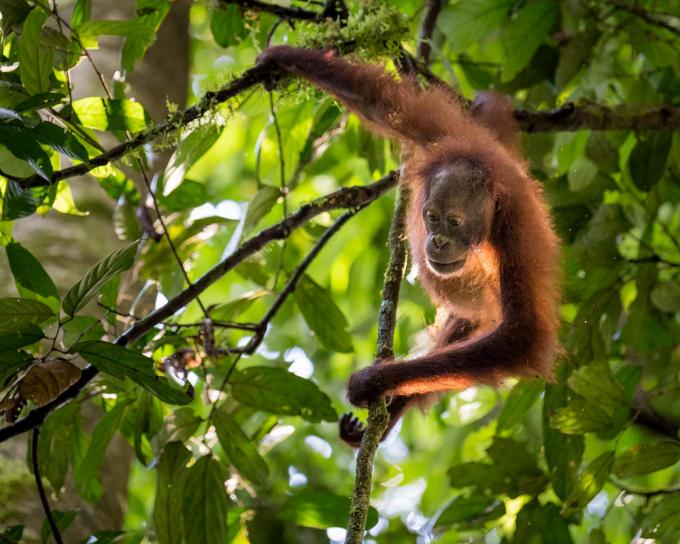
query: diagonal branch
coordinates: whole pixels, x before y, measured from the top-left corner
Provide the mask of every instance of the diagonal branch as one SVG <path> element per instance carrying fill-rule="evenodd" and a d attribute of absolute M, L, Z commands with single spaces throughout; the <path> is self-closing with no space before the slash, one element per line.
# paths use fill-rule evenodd
<path fill-rule="evenodd" d="M 129 345 L 179 310 L 194 299 L 202 292 L 248 257 L 256 253 L 271 241 L 287 238 L 295 230 L 317 215 L 330 210 L 343 208 L 356 209 L 364 207 L 374 201 L 397 183 L 397 172 L 392 172 L 370 185 L 343 188 L 304 205 L 286 219 L 260 232 L 245 242 L 235 251 L 215 266 L 195 282 L 163 306 L 137 322 L 114 341 L 119 346 Z M 0 443 L 12 437 L 38 427 L 50 413 L 70 400 L 75 398 L 98 373 L 95 367 L 89 366 L 82 370 L 80 379 L 50 402 L 31 411 L 26 417 L 7 427 L 0 429 Z"/>

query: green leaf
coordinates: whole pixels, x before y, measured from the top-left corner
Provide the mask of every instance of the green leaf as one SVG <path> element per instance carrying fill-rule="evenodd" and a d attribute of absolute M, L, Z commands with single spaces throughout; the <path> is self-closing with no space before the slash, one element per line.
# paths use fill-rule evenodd
<path fill-rule="evenodd" d="M 663 496 L 659 501 L 655 503 L 648 515 L 642 518 L 642 536 L 652 539 L 660 544 L 677 542 L 677 537 L 680 532 L 680 494 L 676 493 Z"/>
<path fill-rule="evenodd" d="M 43 303 L 33 299 L 12 297 L 10 298 L 0 298 L 0 315 L 2 318 L 0 321 L 0 333 L 20 331 L 30 324 L 39 324 L 49 319 L 55 315 L 51 309 Z"/>
<path fill-rule="evenodd" d="M 23 190 L 15 181 L 7 181 L 5 190 L 2 201 L 2 221 L 9 221 L 32 215 L 37 208 L 37 202 L 31 190 Z"/>
<path fill-rule="evenodd" d="M 555 75 L 555 82 L 559 89 L 563 89 L 575 75 L 587 66 L 595 45 L 600 36 L 600 32 L 593 24 L 589 24 L 584 31 L 575 33 L 564 47 L 560 48 L 560 58 Z"/>
<path fill-rule="evenodd" d="M 67 512 L 63 512 L 58 510 L 53 510 L 52 513 L 54 520 L 60 532 L 65 531 L 71 524 L 75 520 L 77 513 L 75 510 Z M 43 544 L 46 544 L 52 535 L 52 529 L 47 519 L 45 519 L 42 524 L 41 531 L 41 540 Z"/>
<path fill-rule="evenodd" d="M 155 32 L 153 28 L 136 19 L 131 20 L 97 20 L 87 21 L 80 24 L 76 30 L 79 37 L 85 48 L 96 48 L 98 45 L 98 37 L 102 35 L 107 35 L 120 36 L 128 38 L 138 39 L 150 44 L 155 40 Z"/>
<path fill-rule="evenodd" d="M 202 421 L 202 419 L 196 415 L 192 409 L 188 407 L 184 407 L 178 409 L 163 420 L 163 427 L 154 439 L 154 443 L 165 444 L 163 443 L 175 441 L 183 442 L 187 440 L 195 433 Z"/>
<path fill-rule="evenodd" d="M 350 499 L 346 497 L 318 491 L 320 492 L 308 492 L 295 494 L 286 500 L 281 506 L 277 514 L 279 518 L 299 526 L 321 529 L 332 527 L 345 527 L 350 508 Z M 378 514 L 374 507 L 369 507 L 368 517 L 366 526 L 369 530 L 378 522 Z"/>
<path fill-rule="evenodd" d="M 551 416 L 551 425 L 556 429 L 566 434 L 583 434 L 591 432 L 598 432 L 612 430 L 614 426 L 610 416 L 601 408 L 593 402 L 578 399 L 572 401 L 565 407 L 560 409 Z"/>
<path fill-rule="evenodd" d="M 72 109 L 81 125 L 87 128 L 103 131 L 128 130 L 134 133 L 145 129 L 150 125 L 151 120 L 141 103 L 126 99 L 122 100 L 108 99 L 97 97 L 89 97 L 72 102 Z"/>
<path fill-rule="evenodd" d="M 216 43 L 221 47 L 225 48 L 237 44 L 245 38 L 248 34 L 248 30 L 245 25 L 241 10 L 237 5 L 227 5 L 222 9 L 217 9 L 212 11 L 210 23 L 210 28 Z"/>
<path fill-rule="evenodd" d="M 564 511 L 575 512 L 579 511 L 589 503 L 602 488 L 608 479 L 612 469 L 614 461 L 614 452 L 605 452 L 592 461 L 584 471 L 579 480 L 575 488 L 565 502 L 564 507 Z"/>
<path fill-rule="evenodd" d="M 14 157 L 26 161 L 35 172 L 44 179 L 49 181 L 52 174 L 52 166 L 49 158 L 47 154 L 42 148 L 33 134 L 22 126 L 14 124 L 0 124 L 0 144 L 4 145 Z"/>
<path fill-rule="evenodd" d="M 545 383 L 539 380 L 522 380 L 517 383 L 509 394 L 501 412 L 498 417 L 497 422 L 497 432 L 508 429 L 521 422 L 528 411 L 531 408 L 545 388 Z"/>
<path fill-rule="evenodd" d="M 516 519 L 516 527 L 513 542 L 518 543 L 529 543 L 572 544 L 572 540 L 567 523 L 561 516 L 559 507 L 552 502 L 542 505 L 535 498 L 523 506 Z"/>
<path fill-rule="evenodd" d="M 16 372 L 29 366 L 29 364 L 33 362 L 33 356 L 23 351 L 5 351 L 0 353 L 0 388 L 4 387 L 10 377 L 14 376 Z"/>
<path fill-rule="evenodd" d="M 309 328 L 315 333 L 319 340 L 328 350 L 344 353 L 353 352 L 352 340 L 347 330 L 348 324 L 347 320 L 341 311 L 334 302 L 327 290 L 322 288 L 306 275 L 303 275 L 294 292 L 294 298 Z"/>
<path fill-rule="evenodd" d="M 159 200 L 162 205 L 168 212 L 181 211 L 197 207 L 208 201 L 208 196 L 205 184 L 186 179 L 184 179 L 176 189 L 166 196 L 159 196 Z"/>
<path fill-rule="evenodd" d="M 680 458 L 680 445 L 676 442 L 662 441 L 651 444 L 638 444 L 628 449 L 615 459 L 613 469 L 614 473 L 621 478 L 628 478 L 634 476 L 648 474 L 668 467 L 676 463 Z"/>
<path fill-rule="evenodd" d="M 79 439 L 81 434 L 80 425 L 80 403 L 68 403 L 49 415 L 41 427 L 39 446 L 39 456 L 42 475 L 47 478 L 54 490 L 61 490 L 66 480 L 71 449 L 71 445 Z"/>
<path fill-rule="evenodd" d="M 64 154 L 70 158 L 79 160 L 84 162 L 88 160 L 88 155 L 86 149 L 74 135 L 54 124 L 47 122 L 41 122 L 30 130 L 37 140 L 55 150 Z"/>
<path fill-rule="evenodd" d="M 254 484 L 264 487 L 268 482 L 269 468 L 258 452 L 256 447 L 235 421 L 224 412 L 217 410 L 213 416 L 213 420 L 219 441 L 230 462 L 239 472 L 243 476 Z"/>
<path fill-rule="evenodd" d="M 183 495 L 184 529 L 185 542 L 189 542 L 197 544 L 213 544 L 226 542 L 227 522 L 227 498 L 224 483 L 228 476 L 218 462 L 209 455 L 200 458 L 187 472 L 184 480 Z"/>
<path fill-rule="evenodd" d="M 467 527 L 478 526 L 487 521 L 497 519 L 505 515 L 506 510 L 503 502 L 495 497 L 487 495 L 475 494 L 467 497 L 459 495 L 447 506 L 436 521 L 436 527 L 439 527 L 463 524 Z"/>
<path fill-rule="evenodd" d="M 92 502 L 96 501 L 101 497 L 103 490 L 102 486 L 97 477 L 98 472 L 108 445 L 116 431 L 121 427 L 127 408 L 127 403 L 119 402 L 99 420 L 92 434 L 92 438 L 87 452 L 82 460 L 73 471 L 74 482 L 79 495 L 86 500 Z"/>
<path fill-rule="evenodd" d="M 70 26 L 76 28 L 86 21 L 89 21 L 91 16 L 92 0 L 76 0 L 73 9 L 71 17 Z"/>
<path fill-rule="evenodd" d="M 588 401 L 595 403 L 610 416 L 613 416 L 617 410 L 625 405 L 625 401 L 622 388 L 613 378 L 608 364 L 601 362 L 595 362 L 581 367 L 572 373 L 567 382 L 570 388 L 579 395 L 583 397 Z"/>
<path fill-rule="evenodd" d="M 10 242 L 5 248 L 10 268 L 14 278 L 17 289 L 22 297 L 34 299 L 44 303 L 55 313 L 59 310 L 59 294 L 53 281 L 36 258 L 18 242 Z"/>
<path fill-rule="evenodd" d="M 123 248 L 115 251 L 107 257 L 100 261 L 85 274 L 82 279 L 69 289 L 63 300 L 63 309 L 67 314 L 72 316 L 78 311 L 84 307 L 87 302 L 91 299 L 106 282 L 114 276 L 128 269 L 132 266 L 137 250 L 138 242 L 135 242 Z"/>
<path fill-rule="evenodd" d="M 0 28 L 6 37 L 13 30 L 16 25 L 20 25 L 31 11 L 31 8 L 25 0 L 4 0 L 1 2 L 2 12 L 2 17 L 0 20 Z"/>
<path fill-rule="evenodd" d="M 41 328 L 32 323 L 19 330 L 9 333 L 0 333 L 0 353 L 8 351 L 12 351 L 33 344 L 43 338 L 44 334 Z"/>
<path fill-rule="evenodd" d="M 191 456 L 190 452 L 185 448 L 181 442 L 170 442 L 165 447 L 158 463 L 156 493 L 153 512 L 153 519 L 156 538 L 159 544 L 182 544 L 183 522 L 184 483 L 187 473 L 186 465 Z M 193 512 L 189 512 L 189 517 L 193 516 Z"/>
<path fill-rule="evenodd" d="M 500 27 L 507 19 L 509 11 L 513 4 L 512 0 L 467 0 L 463 2 L 459 2 L 444 9 L 437 21 L 437 27 L 442 34 L 447 37 L 450 42 L 454 52 L 459 52 L 478 42 L 493 30 Z"/>
<path fill-rule="evenodd" d="M 662 311 L 672 313 L 680 311 L 680 280 L 672 280 L 672 281 L 661 283 L 654 288 L 650 294 L 650 299 L 655 306 Z"/>
<path fill-rule="evenodd" d="M 186 173 L 215 143 L 223 131 L 223 127 L 215 124 L 206 124 L 198 127 L 188 133 L 184 133 L 181 140 L 172 156 L 164 173 L 163 196 L 166 197 L 180 187 Z"/>
<path fill-rule="evenodd" d="M 50 87 L 50 77 L 52 72 L 53 54 L 49 48 L 42 47 L 40 43 L 42 29 L 48 15 L 43 10 L 36 8 L 28 15 L 24 22 L 18 48 L 19 70 L 21 80 L 28 93 L 32 95 L 48 91 Z"/>
<path fill-rule="evenodd" d="M 631 176 L 633 181 L 638 188 L 643 191 L 647 191 L 653 187 L 661 178 L 664 173 L 672 142 L 671 133 L 664 131 L 651 131 L 646 133 L 638 133 L 637 137 L 638 141 L 629 158 L 628 164 Z"/>
<path fill-rule="evenodd" d="M 259 189 L 253 198 L 248 204 L 244 221 L 244 231 L 247 231 L 258 224 L 261 219 L 268 214 L 275 204 L 281 193 L 279 189 L 275 187 L 265 185 Z"/>
<path fill-rule="evenodd" d="M 137 3 L 138 21 L 153 29 L 156 33 L 173 5 L 171 0 L 142 0 Z M 128 72 L 133 72 L 136 62 L 144 56 L 148 48 L 153 42 L 138 38 L 126 37 L 121 53 L 121 65 L 124 70 Z"/>
<path fill-rule="evenodd" d="M 503 81 L 511 81 L 522 68 L 526 66 L 551 29 L 557 17 L 558 11 L 558 4 L 551 0 L 529 0 L 519 11 L 506 28 L 503 42 L 506 50 L 506 58 L 503 67 Z"/>
<path fill-rule="evenodd" d="M 312 382 L 291 373 L 284 369 L 268 367 L 249 367 L 242 370 L 235 372 L 230 381 L 234 398 L 243 404 L 261 410 L 281 415 L 298 415 L 311 422 L 328 421 L 337 421 L 337 414 L 332 406 L 330 399 Z"/>
<path fill-rule="evenodd" d="M 88 362 L 101 371 L 120 379 L 129 378 L 156 396 L 162 401 L 171 404 L 187 404 L 190 400 L 185 393 L 169 384 L 167 380 L 156 375 L 154 371 L 153 360 L 135 351 L 105 341 L 88 341 L 78 343 L 70 348 L 71 352 L 78 353 Z"/>
<path fill-rule="evenodd" d="M 566 385 L 560 384 L 548 384 L 545 391 L 543 406 L 543 443 L 546 462 L 549 469 L 549 474 L 553 488 L 558 497 L 563 500 L 570 494 L 577 481 L 579 468 L 584 450 L 584 437 L 580 435 L 570 435 L 559 432 L 550 425 L 550 415 L 560 408 L 566 406 L 568 391 Z"/>

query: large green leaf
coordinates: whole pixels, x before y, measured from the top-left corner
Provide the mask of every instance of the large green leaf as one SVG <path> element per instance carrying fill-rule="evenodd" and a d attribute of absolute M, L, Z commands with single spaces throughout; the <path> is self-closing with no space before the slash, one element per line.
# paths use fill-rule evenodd
<path fill-rule="evenodd" d="M 258 452 L 256 447 L 235 421 L 227 414 L 217 409 L 213 416 L 213 420 L 219 441 L 230 462 L 239 472 L 242 476 L 259 486 L 266 486 L 268 481 L 269 468 Z"/>
<path fill-rule="evenodd" d="M 81 125 L 87 128 L 103 131 L 128 130 L 134 133 L 145 129 L 150 125 L 151 120 L 148 114 L 140 103 L 128 99 L 120 100 L 95 97 L 89 97 L 72 102 L 72 109 Z"/>
<path fill-rule="evenodd" d="M 480 525 L 487 521 L 497 519 L 505 514 L 506 511 L 504 502 L 495 497 L 484 494 L 473 494 L 469 496 L 459 495 L 446 507 L 437 520 L 436 526 L 438 527 L 462 524 L 466 527 Z"/>
<path fill-rule="evenodd" d="M 98 291 L 106 282 L 114 276 L 130 268 L 133 264 L 137 249 L 139 243 L 135 242 L 124 248 L 117 250 L 99 262 L 87 272 L 82 279 L 69 289 L 63 300 L 63 310 L 68 314 L 72 316 L 84 306 Z"/>
<path fill-rule="evenodd" d="M 515 532 L 513 541 L 517 544 L 531 542 L 557 544 L 572 544 L 572 540 L 567 523 L 560 514 L 559 508 L 552 502 L 542 505 L 537 499 L 533 499 L 529 503 L 525 504 L 517 516 Z"/>
<path fill-rule="evenodd" d="M 555 23 L 559 10 L 557 2 L 550 0 L 530 0 L 522 7 L 506 29 L 503 42 L 506 49 L 506 58 L 503 67 L 503 78 L 505 82 L 514 78 L 519 71 L 526 66 Z"/>
<path fill-rule="evenodd" d="M 75 469 L 73 475 L 76 488 L 80 496 L 91 502 L 98 500 L 104 491 L 100 481 L 96 478 L 108 445 L 116 431 L 121 427 L 128 405 L 124 402 L 119 402 L 99 420 L 93 432 L 89 447 L 85 456 Z"/>
<path fill-rule="evenodd" d="M 318 338 L 329 350 L 343 353 L 347 353 L 353 350 L 351 338 L 347 330 L 348 324 L 347 319 L 335 303 L 328 292 L 306 275 L 301 278 L 294 292 L 294 298 L 309 328 L 315 333 Z"/>
<path fill-rule="evenodd" d="M 589 464 L 584 471 L 572 492 L 565 502 L 564 507 L 564 511 L 578 511 L 587 505 L 600 490 L 609 478 L 614 462 L 614 452 L 604 452 Z"/>
<path fill-rule="evenodd" d="M 628 449 L 616 458 L 613 468 L 614 473 L 621 478 L 628 478 L 632 476 L 647 474 L 666 468 L 676 463 L 680 458 L 680 443 L 667 441 L 648 444 L 638 444 Z"/>
<path fill-rule="evenodd" d="M 572 373 L 568 380 L 569 387 L 578 394 L 590 401 L 595 403 L 609 415 L 613 416 L 616 411 L 625 404 L 622 387 L 612 378 L 609 366 L 605 363 L 595 362 L 588 365 L 584 365 Z"/>
<path fill-rule="evenodd" d="M 676 280 L 674 281 L 664 282 L 655 287 L 650 294 L 650 298 L 653 304 L 662 311 L 671 313 L 680 312 L 680 280 Z"/>
<path fill-rule="evenodd" d="M 279 415 L 298 415 L 311 422 L 328 421 L 337 421 L 337 415 L 328 396 L 321 391 L 316 384 L 306 379 L 299 377 L 284 369 L 268 367 L 249 367 L 239 371 L 235 372 L 230 381 L 234 397 L 242 404 Z"/>
<path fill-rule="evenodd" d="M 437 22 L 438 29 L 449 39 L 455 52 L 459 52 L 471 45 L 478 42 L 493 30 L 500 27 L 507 19 L 510 8 L 513 4 L 511 0 L 468 0 L 464 2 L 457 2 L 444 9 Z"/>
<path fill-rule="evenodd" d="M 52 167 L 49 157 L 39 144 L 35 136 L 29 131 L 22 126 L 15 123 L 10 124 L 0 124 L 0 144 L 4 145 L 14 157 L 26 161 L 33 170 L 44 179 L 49 181 L 52 173 Z M 11 209 L 6 211 L 11 213 Z"/>
<path fill-rule="evenodd" d="M 225 48 L 237 44 L 248 35 L 248 30 L 245 25 L 240 8 L 236 5 L 220 6 L 224 9 L 217 9 L 212 12 L 210 23 L 210 28 L 216 43 L 220 46 Z"/>
<path fill-rule="evenodd" d="M 156 375 L 154 371 L 153 360 L 135 351 L 111 343 L 100 341 L 88 341 L 79 343 L 71 347 L 70 351 L 79 354 L 88 362 L 101 371 L 121 379 L 128 377 L 136 383 L 143 387 L 164 402 L 171 404 L 187 404 L 190 400 L 185 393 L 168 384 L 167 380 Z"/>
<path fill-rule="evenodd" d="M 348 497 L 340 496 L 320 491 L 295 494 L 288 498 L 281 506 L 278 512 L 280 518 L 299 526 L 323 529 L 331 527 L 342 527 L 346 525 L 350 507 L 350 501 Z M 374 507 L 369 507 L 368 516 L 366 526 L 369 530 L 378 522 L 378 514 Z"/>
<path fill-rule="evenodd" d="M 55 150 L 64 154 L 70 158 L 82 161 L 88 161 L 88 155 L 86 149 L 74 135 L 54 124 L 46 122 L 42 122 L 31 129 L 31 133 L 42 143 L 49 146 Z"/>
<path fill-rule="evenodd" d="M 53 281 L 36 258 L 18 242 L 11 242 L 5 246 L 8 260 L 19 294 L 23 297 L 37 300 L 46 304 L 56 313 L 59 307 L 59 294 Z"/>
<path fill-rule="evenodd" d="M 24 328 L 8 333 L 0 332 L 0 353 L 15 350 L 32 344 L 43 338 L 44 336 L 42 329 L 33 323 L 29 323 Z"/>
<path fill-rule="evenodd" d="M 647 191 L 653 187 L 661 178 L 664 172 L 671 147 L 672 141 L 670 133 L 665 131 L 653 131 L 651 132 L 638 134 L 638 141 L 630 156 L 628 163 L 632 179 L 636 186 L 643 191 Z"/>
<path fill-rule="evenodd" d="M 96 48 L 98 44 L 98 37 L 104 35 L 112 35 L 138 39 L 151 44 L 155 38 L 155 32 L 153 28 L 146 24 L 138 20 L 93 20 L 87 21 L 79 25 L 76 31 L 84 46 L 88 48 Z"/>
<path fill-rule="evenodd" d="M 226 471 L 210 456 L 201 457 L 187 472 L 184 481 L 183 505 L 184 521 L 183 525 L 185 542 L 189 542 L 197 544 L 213 544 L 226 542 L 227 522 L 227 498 L 224 483 L 227 478 Z"/>
<path fill-rule="evenodd" d="M 191 455 L 181 442 L 170 442 L 165 447 L 158 463 L 156 493 L 153 512 L 153 519 L 156 538 L 160 544 L 182 544 L 183 524 L 183 506 L 185 497 L 184 484 L 187 473 L 186 465 Z M 190 511 L 188 518 L 194 514 Z"/>
<path fill-rule="evenodd" d="M 33 299 L 12 297 L 0 299 L 0 326 L 0 333 L 14 332 L 23 330 L 26 326 L 32 323 L 37 324 L 41 323 L 56 315 L 48 306 L 41 302 Z"/>
<path fill-rule="evenodd" d="M 51 49 L 42 47 L 40 43 L 42 29 L 48 15 L 45 11 L 35 7 L 25 20 L 19 42 L 19 71 L 23 85 L 29 94 L 36 94 L 48 91 L 50 87 L 50 76 L 52 72 L 53 53 Z"/>
<path fill-rule="evenodd" d="M 279 188 L 268 186 L 264 186 L 258 190 L 253 198 L 248 204 L 244 221 L 244 230 L 248 230 L 257 225 L 260 220 L 272 209 L 277 200 L 281 195 Z"/>
<path fill-rule="evenodd" d="M 516 424 L 520 423 L 530 408 L 531 408 L 545 388 L 545 382 L 538 380 L 522 380 L 515 385 L 509 394 L 501 412 L 498 417 L 497 422 L 497 430 L 500 431 L 510 428 Z"/>
<path fill-rule="evenodd" d="M 665 544 L 675 543 L 680 533 L 680 494 L 676 493 L 662 496 L 660 500 L 654 504 L 649 514 L 642 519 L 642 536 L 647 537 L 658 543 Z"/>
<path fill-rule="evenodd" d="M 578 399 L 570 402 L 567 406 L 556 411 L 551 418 L 551 425 L 556 429 L 566 434 L 584 434 L 590 432 L 598 432 L 610 430 L 614 428 L 613 422 L 607 412 L 596 403 Z"/>

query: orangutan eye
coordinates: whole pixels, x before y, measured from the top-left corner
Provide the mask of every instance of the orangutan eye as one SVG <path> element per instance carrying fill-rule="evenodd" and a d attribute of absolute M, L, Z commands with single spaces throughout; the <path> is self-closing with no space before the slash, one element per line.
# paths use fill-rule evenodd
<path fill-rule="evenodd" d="M 457 227 L 461 225 L 462 223 L 462 219 L 459 217 L 453 216 L 448 219 L 450 224 L 455 227 Z"/>
<path fill-rule="evenodd" d="M 433 212 L 427 211 L 425 214 L 426 221 L 431 224 L 435 224 L 439 222 L 439 217 L 435 214 Z"/>

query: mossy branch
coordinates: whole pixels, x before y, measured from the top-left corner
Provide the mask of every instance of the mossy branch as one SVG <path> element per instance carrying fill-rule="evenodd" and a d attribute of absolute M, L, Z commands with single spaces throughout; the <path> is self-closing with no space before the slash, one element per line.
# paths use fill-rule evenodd
<path fill-rule="evenodd" d="M 390 257 L 385 276 L 378 325 L 377 358 L 376 365 L 382 359 L 394 357 L 393 344 L 397 308 L 401 282 L 404 274 L 406 259 L 406 210 L 408 205 L 409 193 L 406 187 L 401 186 L 390 230 L 389 245 Z M 369 406 L 368 421 L 357 456 L 355 483 L 348 523 L 345 544 L 360 544 L 363 539 L 370 502 L 374 458 L 380 441 L 388 426 L 389 418 L 385 400 L 381 399 Z"/>

